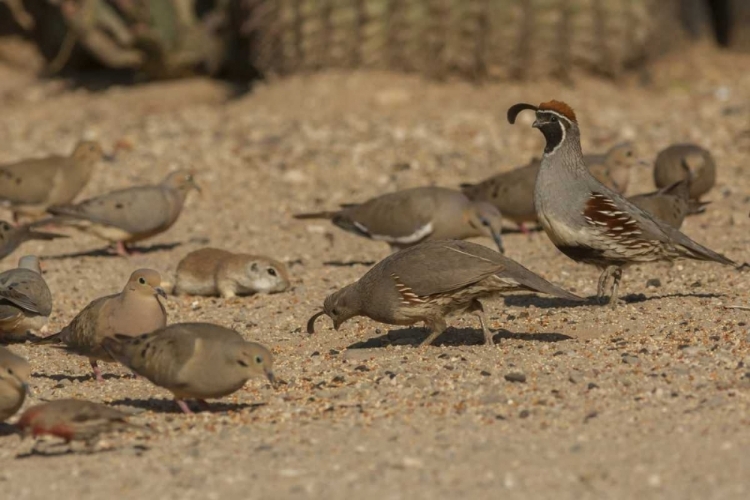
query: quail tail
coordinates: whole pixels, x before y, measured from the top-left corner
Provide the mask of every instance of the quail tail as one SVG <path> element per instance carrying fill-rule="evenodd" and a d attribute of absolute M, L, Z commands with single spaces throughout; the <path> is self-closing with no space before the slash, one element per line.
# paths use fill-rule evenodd
<path fill-rule="evenodd" d="M 498 276 L 511 279 L 517 282 L 522 286 L 530 290 L 574 301 L 583 301 L 584 299 L 555 285 L 534 273 L 523 266 L 509 259 L 504 265 L 505 269 L 497 274 Z"/>

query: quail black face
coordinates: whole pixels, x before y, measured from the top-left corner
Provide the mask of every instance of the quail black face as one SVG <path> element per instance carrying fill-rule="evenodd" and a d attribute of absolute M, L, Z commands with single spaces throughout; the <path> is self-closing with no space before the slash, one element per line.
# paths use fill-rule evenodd
<path fill-rule="evenodd" d="M 569 121 L 555 112 L 551 111 L 538 110 L 536 113 L 536 119 L 532 126 L 539 129 L 546 139 L 545 153 L 551 153 L 562 143 L 565 138 L 567 129 L 570 125 Z"/>

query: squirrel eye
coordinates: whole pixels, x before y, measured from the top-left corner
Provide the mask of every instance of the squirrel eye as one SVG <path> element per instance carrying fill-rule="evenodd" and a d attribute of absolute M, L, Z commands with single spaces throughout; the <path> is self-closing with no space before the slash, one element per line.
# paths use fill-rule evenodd
<path fill-rule="evenodd" d="M 267 271 L 268 274 L 272 276 L 276 276 L 277 274 L 276 270 L 272 268 L 269 268 Z"/>

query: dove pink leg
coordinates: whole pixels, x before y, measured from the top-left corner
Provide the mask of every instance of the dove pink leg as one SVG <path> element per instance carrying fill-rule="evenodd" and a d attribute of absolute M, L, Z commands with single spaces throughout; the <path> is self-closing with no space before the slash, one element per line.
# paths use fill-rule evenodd
<path fill-rule="evenodd" d="M 184 400 L 176 399 L 175 400 L 182 411 L 186 414 L 192 414 L 195 412 L 192 412 Z"/>
<path fill-rule="evenodd" d="M 95 379 L 98 382 L 104 382 L 104 380 L 101 373 L 101 369 L 100 369 L 96 360 L 90 360 L 90 364 L 94 373 Z"/>
<path fill-rule="evenodd" d="M 530 234 L 531 234 L 529 230 L 526 226 L 524 222 L 522 222 L 518 224 L 518 226 L 519 230 L 525 235 L 530 236 Z"/>
<path fill-rule="evenodd" d="M 116 253 L 121 256 L 126 257 L 130 255 L 130 253 L 126 246 L 124 242 L 120 241 L 116 243 Z"/>

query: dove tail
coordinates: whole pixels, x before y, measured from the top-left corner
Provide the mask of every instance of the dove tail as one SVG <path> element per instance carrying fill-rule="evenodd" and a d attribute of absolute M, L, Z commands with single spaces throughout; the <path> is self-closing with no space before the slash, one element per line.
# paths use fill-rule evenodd
<path fill-rule="evenodd" d="M 339 213 L 334 211 L 322 211 L 324 212 L 302 213 L 293 215 L 294 218 L 303 220 L 310 219 L 333 219 Z"/>
<path fill-rule="evenodd" d="M 59 344 L 63 342 L 61 337 L 62 331 L 46 337 L 40 338 L 34 341 L 33 340 L 33 344 L 38 345 L 42 345 Z"/>

